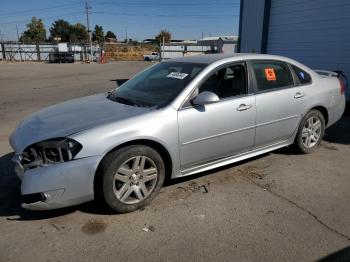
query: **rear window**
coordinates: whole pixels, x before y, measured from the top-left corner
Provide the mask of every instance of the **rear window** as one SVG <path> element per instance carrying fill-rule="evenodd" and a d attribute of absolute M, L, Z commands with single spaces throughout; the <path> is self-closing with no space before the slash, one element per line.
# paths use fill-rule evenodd
<path fill-rule="evenodd" d="M 310 84 L 312 81 L 311 77 L 308 73 L 301 69 L 293 65 L 292 66 L 292 67 L 297 77 L 297 80 L 300 82 L 298 83 L 303 85 L 306 84 Z"/>
<path fill-rule="evenodd" d="M 272 89 L 288 87 L 293 85 L 293 80 L 289 68 L 286 63 L 275 61 L 255 61 L 257 62 L 252 62 L 252 66 L 254 71 L 259 91 L 264 91 Z"/>

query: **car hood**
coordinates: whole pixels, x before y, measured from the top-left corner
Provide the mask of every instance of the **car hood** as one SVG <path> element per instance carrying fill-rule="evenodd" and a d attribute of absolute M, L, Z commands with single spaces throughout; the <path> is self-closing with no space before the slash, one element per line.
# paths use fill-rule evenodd
<path fill-rule="evenodd" d="M 123 104 L 109 100 L 106 94 L 98 94 L 72 100 L 45 108 L 35 113 L 22 121 L 14 132 L 10 138 L 10 144 L 16 152 L 22 152 L 28 146 L 34 143 L 48 139 L 60 137 L 65 137 L 81 131 L 86 130 L 104 124 L 128 118 L 146 113 L 152 110 L 151 108 L 137 107 Z"/>

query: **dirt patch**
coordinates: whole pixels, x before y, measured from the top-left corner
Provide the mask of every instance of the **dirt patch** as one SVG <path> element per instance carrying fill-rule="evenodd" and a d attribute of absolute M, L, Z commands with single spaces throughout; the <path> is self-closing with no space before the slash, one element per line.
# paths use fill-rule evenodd
<path fill-rule="evenodd" d="M 181 190 L 184 192 L 194 193 L 198 192 L 207 193 L 209 192 L 209 188 L 210 182 L 202 183 L 204 184 L 199 184 L 196 182 L 191 182 L 187 185 L 185 186 L 181 186 L 177 188 Z"/>
<path fill-rule="evenodd" d="M 206 194 L 210 192 L 209 191 L 210 182 L 205 182 L 200 184 L 196 182 L 192 181 L 187 185 L 181 186 L 180 186 L 175 189 L 170 195 L 171 198 L 174 199 L 183 200 L 190 197 L 192 193 L 202 193 Z"/>
<path fill-rule="evenodd" d="M 51 222 L 49 225 L 57 231 L 59 231 L 65 229 L 65 227 L 63 226 L 61 226 L 55 223 Z"/>
<path fill-rule="evenodd" d="M 326 149 L 335 151 L 339 151 L 339 150 L 336 146 L 328 144 L 323 144 L 322 147 Z"/>
<path fill-rule="evenodd" d="M 276 212 L 273 210 L 269 210 L 265 212 L 266 215 L 270 214 L 274 214 Z"/>
<path fill-rule="evenodd" d="M 264 179 L 267 175 L 266 168 L 268 167 L 247 166 L 249 167 L 242 168 L 239 170 L 242 176 L 247 178 L 251 181 L 256 184 L 259 184 L 265 190 L 269 190 L 274 186 L 275 182 L 275 180 L 268 181 L 265 179 Z"/>
<path fill-rule="evenodd" d="M 147 232 L 155 232 L 155 227 L 151 225 L 147 226 L 146 223 L 143 229 L 142 227 L 142 231 Z"/>
<path fill-rule="evenodd" d="M 224 170 L 224 171 L 217 174 L 216 178 L 218 183 L 225 183 L 229 182 L 231 183 L 233 182 L 237 182 L 238 176 L 242 174 L 241 173 L 239 169 L 235 168 L 231 168 L 231 169 Z"/>
<path fill-rule="evenodd" d="M 266 175 L 265 168 L 263 167 L 249 166 L 245 168 L 242 168 L 238 171 L 244 176 L 248 176 L 252 178 L 259 179 L 263 179 Z"/>
<path fill-rule="evenodd" d="M 88 235 L 93 235 L 104 232 L 107 227 L 107 226 L 104 222 L 97 220 L 90 220 L 84 224 L 81 229 L 82 231 L 83 232 Z"/>
<path fill-rule="evenodd" d="M 153 52 L 158 52 L 159 47 L 157 45 L 147 44 L 137 45 L 121 43 L 110 43 L 106 45 L 107 52 L 107 56 L 109 60 L 125 60 L 129 61 L 134 60 L 144 60 L 143 55 L 150 54 Z"/>

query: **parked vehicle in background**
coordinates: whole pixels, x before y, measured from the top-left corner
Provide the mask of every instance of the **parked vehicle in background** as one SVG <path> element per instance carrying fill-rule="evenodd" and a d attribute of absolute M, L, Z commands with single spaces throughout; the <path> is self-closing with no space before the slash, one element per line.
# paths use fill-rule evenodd
<path fill-rule="evenodd" d="M 144 61 L 158 61 L 160 60 L 160 56 L 158 52 L 152 52 L 151 54 L 143 55 Z"/>
<path fill-rule="evenodd" d="M 49 56 L 49 63 L 74 63 L 74 54 L 69 52 L 56 52 L 54 53 L 50 53 Z"/>
<path fill-rule="evenodd" d="M 71 51 L 70 53 L 68 47 L 67 43 L 58 43 L 57 46 L 57 50 L 54 52 L 49 54 L 49 63 L 74 63 L 74 55 Z"/>
<path fill-rule="evenodd" d="M 302 153 L 310 153 L 318 147 L 326 129 L 340 119 L 345 109 L 345 86 L 336 73 L 323 71 L 319 74 L 294 60 L 278 56 L 251 54 L 239 54 L 228 56 L 216 54 L 178 58 L 155 64 L 111 92 L 72 100 L 43 109 L 24 120 L 10 137 L 10 143 L 15 151 L 15 169 L 22 182 L 21 188 L 23 207 L 31 209 L 52 209 L 78 204 L 97 198 L 101 199 L 117 212 L 128 212 L 136 210 L 150 203 L 161 187 L 165 178 L 175 178 L 190 175 L 256 156 L 291 144 Z"/>

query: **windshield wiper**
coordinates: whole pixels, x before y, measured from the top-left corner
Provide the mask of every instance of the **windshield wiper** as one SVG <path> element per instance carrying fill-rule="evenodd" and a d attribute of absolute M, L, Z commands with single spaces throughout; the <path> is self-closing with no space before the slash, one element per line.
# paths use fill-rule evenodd
<path fill-rule="evenodd" d="M 114 96 L 112 99 L 117 102 L 122 103 L 128 105 L 136 106 L 138 105 L 134 102 L 126 98 L 117 96 Z"/>
<path fill-rule="evenodd" d="M 108 92 L 107 95 L 107 99 L 109 99 L 113 101 L 128 105 L 140 107 L 151 107 L 153 106 L 148 104 L 140 101 L 136 101 L 132 100 L 129 99 L 124 97 L 118 96 L 113 92 Z"/>
<path fill-rule="evenodd" d="M 127 98 L 122 97 L 118 96 L 113 92 L 109 91 L 107 94 L 107 99 L 124 104 L 135 106 L 136 104 L 136 103 L 132 101 Z"/>

